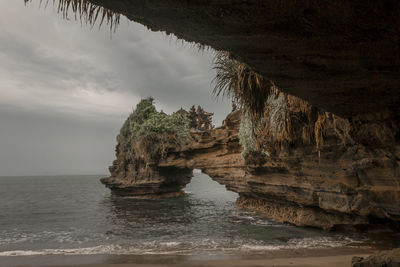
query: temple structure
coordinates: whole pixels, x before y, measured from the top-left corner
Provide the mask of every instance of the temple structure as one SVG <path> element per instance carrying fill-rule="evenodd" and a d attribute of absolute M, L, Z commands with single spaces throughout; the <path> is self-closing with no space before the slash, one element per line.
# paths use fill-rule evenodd
<path fill-rule="evenodd" d="M 190 122 L 189 126 L 191 130 L 201 130 L 201 131 L 213 129 L 215 127 L 212 123 L 212 117 L 214 113 L 207 112 L 199 105 L 198 104 L 197 109 L 194 104 L 189 111 L 189 112 L 182 108 L 182 106 L 178 111 L 174 112 L 183 116 L 187 116 L 190 120 Z"/>

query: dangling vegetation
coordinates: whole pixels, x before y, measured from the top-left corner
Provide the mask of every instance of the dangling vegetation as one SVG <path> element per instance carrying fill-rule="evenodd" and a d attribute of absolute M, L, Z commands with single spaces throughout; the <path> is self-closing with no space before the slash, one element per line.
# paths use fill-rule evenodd
<path fill-rule="evenodd" d="M 216 76 L 213 81 L 215 85 L 213 92 L 215 96 L 229 97 L 238 104 L 242 112 L 241 117 L 241 121 L 239 133 L 240 143 L 242 147 L 242 157 L 246 159 L 251 154 L 263 150 L 258 147 L 256 133 L 263 119 L 265 109 L 267 104 L 266 100 L 271 93 L 271 83 L 265 79 L 246 65 L 230 57 L 230 54 L 226 52 L 217 52 L 214 61 L 214 68 L 216 71 Z"/>
<path fill-rule="evenodd" d="M 120 14 L 98 5 L 92 3 L 87 0 L 58 0 L 57 12 L 62 14 L 65 19 L 67 19 L 70 11 L 72 11 L 76 20 L 79 18 L 81 22 L 93 26 L 99 21 L 99 27 L 105 22 L 110 26 L 110 30 L 114 30 L 115 31 L 120 21 Z M 46 7 L 50 0 L 40 0 L 40 4 L 45 4 Z M 25 4 L 33 0 L 24 0 Z M 53 4 L 56 5 L 56 0 L 52 0 Z"/>
<path fill-rule="evenodd" d="M 319 154 L 322 147 L 328 126 L 339 133 L 340 141 L 344 143 L 349 141 L 347 125 L 344 120 L 317 108 L 313 107 L 305 101 L 296 97 L 281 92 L 275 85 L 258 74 L 245 64 L 232 59 L 227 52 L 218 52 L 215 59 L 215 67 L 217 74 L 214 80 L 215 86 L 213 93 L 217 96 L 228 96 L 238 103 L 242 112 L 239 136 L 242 147 L 242 156 L 248 161 L 249 157 L 259 162 L 261 158 L 286 149 L 293 145 L 314 145 Z"/>
<path fill-rule="evenodd" d="M 257 73 L 245 64 L 238 61 L 230 57 L 230 54 L 226 52 L 217 52 L 214 61 L 214 68 L 216 71 L 216 76 L 213 81 L 215 85 L 213 92 L 214 96 L 231 97 L 237 104 L 238 102 L 240 108 L 247 110 L 248 114 L 253 121 L 257 121 L 261 119 L 264 113 L 266 101 L 265 101 L 271 92 L 271 82 L 267 80 L 262 76 Z"/>
<path fill-rule="evenodd" d="M 147 161 L 156 160 L 164 158 L 170 146 L 180 146 L 184 145 L 189 135 L 189 119 L 185 116 L 176 113 L 169 115 L 157 111 L 153 103 L 154 99 L 150 98 L 143 99 L 137 104 L 136 108 L 127 119 L 123 125 L 117 138 L 117 141 L 122 145 L 126 147 L 130 147 L 134 153 L 145 157 Z"/>
<path fill-rule="evenodd" d="M 258 151 L 257 150 L 257 142 L 256 137 L 254 133 L 254 129 L 252 121 L 250 120 L 248 112 L 242 112 L 239 131 L 239 142 L 242 147 L 242 157 L 246 159 L 250 153 Z"/>

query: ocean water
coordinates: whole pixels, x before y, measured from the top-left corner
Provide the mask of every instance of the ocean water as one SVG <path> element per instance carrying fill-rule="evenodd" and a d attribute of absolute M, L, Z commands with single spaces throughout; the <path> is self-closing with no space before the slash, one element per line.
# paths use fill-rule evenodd
<path fill-rule="evenodd" d="M 296 227 L 275 222 L 259 216 L 253 213 L 240 211 L 235 207 L 236 193 L 227 191 L 225 187 L 213 181 L 205 174 L 195 173 L 191 183 L 186 187 L 186 195 L 177 198 L 156 200 L 144 200 L 126 197 L 115 196 L 99 182 L 99 176 L 0 177 L 0 258 L 7 256 L 44 255 L 132 255 L 158 254 L 199 255 L 248 253 L 262 253 L 269 250 L 327 248 L 349 246 L 356 246 L 362 239 L 341 233 L 331 233 L 316 229 Z"/>

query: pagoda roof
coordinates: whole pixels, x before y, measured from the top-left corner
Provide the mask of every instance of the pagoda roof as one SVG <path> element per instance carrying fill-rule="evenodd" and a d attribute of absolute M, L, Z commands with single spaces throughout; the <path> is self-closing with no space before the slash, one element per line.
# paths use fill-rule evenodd
<path fill-rule="evenodd" d="M 181 107 L 178 111 L 174 112 L 176 113 L 185 116 L 183 115 L 188 115 L 189 114 L 186 110 Z"/>

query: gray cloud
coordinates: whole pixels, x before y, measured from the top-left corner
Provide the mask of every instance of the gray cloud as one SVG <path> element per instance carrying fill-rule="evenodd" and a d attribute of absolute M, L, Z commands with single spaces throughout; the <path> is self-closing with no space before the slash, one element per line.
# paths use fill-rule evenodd
<path fill-rule="evenodd" d="M 51 8 L 44 9 L 38 7 L 38 0 L 25 7 L 22 1 L 0 0 L 0 175 L 40 173 L 74 173 L 105 172 L 105 166 L 112 162 L 116 134 L 124 119 L 141 98 L 151 96 L 155 97 L 157 107 L 171 113 L 181 107 L 188 108 L 193 104 L 200 104 L 207 110 L 216 113 L 215 123 L 219 124 L 229 111 L 231 105 L 227 102 L 216 102 L 211 95 L 211 81 L 215 73 L 211 67 L 213 55 L 211 51 L 200 52 L 188 45 L 160 33 L 151 32 L 141 25 L 123 19 L 116 33 L 111 36 L 107 27 L 99 30 L 84 26 L 73 20 L 65 20 Z M 38 151 L 41 157 L 33 157 Z"/>
<path fill-rule="evenodd" d="M 99 121 L 89 121 L 75 120 L 67 116 L 63 116 L 41 113 L 28 113 L 23 111 L 9 110 L 1 108 L 0 113 L 1 130 L 0 137 L 0 174 L 4 176 L 11 175 L 30 175 L 75 174 L 106 174 L 114 154 L 115 136 L 118 131 L 121 120 L 106 124 Z"/>

